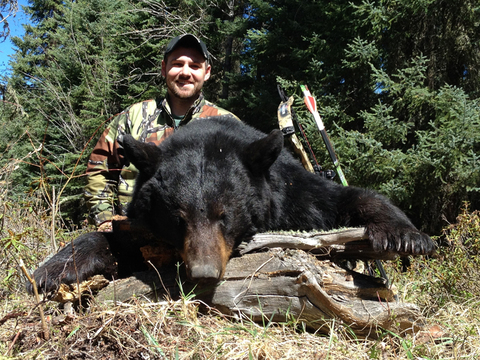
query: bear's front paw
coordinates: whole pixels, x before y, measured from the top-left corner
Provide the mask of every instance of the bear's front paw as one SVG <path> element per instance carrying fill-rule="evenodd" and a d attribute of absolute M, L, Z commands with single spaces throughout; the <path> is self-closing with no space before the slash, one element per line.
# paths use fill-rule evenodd
<path fill-rule="evenodd" d="M 389 251 L 396 252 L 401 255 L 427 255 L 432 254 L 435 250 L 435 244 L 428 235 L 416 229 L 417 228 L 396 226 L 389 229 L 383 229 L 377 226 L 369 226 L 367 229 L 367 234 L 372 244 L 375 251 Z"/>
<path fill-rule="evenodd" d="M 48 267 L 43 266 L 38 269 L 34 272 L 33 277 L 37 286 L 38 292 L 47 293 L 57 291 L 61 282 L 63 282 L 64 278 L 67 274 L 64 272 L 55 271 L 57 270 L 53 267 Z M 33 294 L 33 287 L 31 283 L 27 283 L 27 289 L 28 293 Z"/>
<path fill-rule="evenodd" d="M 42 292 L 48 293 L 57 289 L 61 283 L 70 284 L 83 281 L 94 275 L 101 274 L 108 278 L 113 277 L 117 277 L 118 269 L 118 263 L 116 258 L 110 250 L 109 237 L 112 233 L 93 232 L 82 235 L 75 239 L 73 243 L 68 244 L 37 269 L 34 273 L 34 278 L 38 289 Z M 33 286 L 28 283 L 27 288 L 28 293 L 33 293 Z"/>

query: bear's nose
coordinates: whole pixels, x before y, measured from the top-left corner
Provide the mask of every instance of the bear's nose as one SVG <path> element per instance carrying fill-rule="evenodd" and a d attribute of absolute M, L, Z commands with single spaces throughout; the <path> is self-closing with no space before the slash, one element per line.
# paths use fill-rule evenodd
<path fill-rule="evenodd" d="M 221 272 L 218 268 L 211 264 L 203 264 L 201 265 L 193 265 L 190 269 L 189 274 L 191 279 L 194 280 L 200 280 L 209 282 L 218 280 L 220 278 Z"/>

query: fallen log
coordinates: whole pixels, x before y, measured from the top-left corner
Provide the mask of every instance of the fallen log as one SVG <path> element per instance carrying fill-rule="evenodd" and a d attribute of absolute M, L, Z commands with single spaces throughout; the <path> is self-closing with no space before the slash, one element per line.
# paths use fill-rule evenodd
<path fill-rule="evenodd" d="M 390 259 L 397 257 L 394 253 L 374 253 L 364 235 L 364 229 L 345 229 L 326 233 L 278 233 L 258 234 L 249 242 L 242 244 L 238 250 L 238 256 L 229 260 L 223 280 L 215 286 L 206 287 L 196 284 L 189 284 L 181 267 L 163 266 L 166 262 L 161 262 L 155 271 L 137 274 L 133 277 L 115 281 L 97 294 L 96 301 L 127 301 L 134 296 L 140 298 L 144 297 L 155 301 L 166 297 L 176 299 L 181 292 L 185 294 L 192 293 L 207 304 L 226 314 L 239 318 L 247 318 L 257 322 L 276 322 L 297 321 L 316 331 L 329 332 L 332 320 L 347 326 L 357 335 L 375 337 L 377 327 L 398 331 L 417 331 L 423 328 L 423 319 L 416 305 L 397 302 L 394 288 L 388 287 L 383 279 L 366 275 L 340 267 L 335 260 L 339 258 Z M 155 255 L 148 259 L 148 254 L 155 254 L 147 251 L 147 260 L 154 265 Z"/>
<path fill-rule="evenodd" d="M 250 252 L 268 248 L 273 248 L 277 247 L 291 249 L 298 249 L 308 251 L 314 254 L 321 255 L 334 259 L 371 260 L 392 260 L 398 257 L 398 253 L 390 251 L 378 252 L 374 251 L 367 239 L 364 228 L 346 228 L 323 232 L 273 232 L 256 234 L 251 241 L 244 242 L 238 247 L 239 254 L 243 255 Z"/>
<path fill-rule="evenodd" d="M 228 265 L 224 283 L 217 287 L 211 300 L 212 305 L 227 314 L 250 318 L 256 321 L 267 321 L 286 322 L 290 318 L 305 323 L 308 327 L 328 333 L 330 321 L 334 319 L 349 327 L 358 335 L 373 335 L 377 327 L 401 330 L 415 330 L 415 322 L 420 316 L 417 308 L 411 304 L 397 303 L 395 291 L 386 287 L 383 279 L 368 276 L 344 269 L 329 260 L 318 261 L 314 256 L 303 251 L 275 249 L 265 253 L 250 254 L 242 257 L 232 259 Z"/>

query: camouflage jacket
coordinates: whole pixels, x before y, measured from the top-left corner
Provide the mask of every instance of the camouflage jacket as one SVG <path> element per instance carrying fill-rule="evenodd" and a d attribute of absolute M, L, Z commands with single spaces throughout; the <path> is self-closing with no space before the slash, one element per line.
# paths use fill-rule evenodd
<path fill-rule="evenodd" d="M 127 206 L 131 199 L 134 183 L 137 173 L 136 168 L 131 164 L 126 165 L 117 137 L 130 133 L 135 139 L 157 145 L 176 130 L 167 99 L 162 101 L 150 100 L 132 105 L 113 119 L 101 136 L 90 156 L 87 167 L 88 182 L 84 192 L 89 212 L 89 221 L 97 225 L 112 219 L 114 215 L 125 215 Z M 237 118 L 235 115 L 205 100 L 202 94 L 183 118 L 178 126 L 180 127 L 193 119 L 197 119 L 220 115 L 229 115 Z"/>

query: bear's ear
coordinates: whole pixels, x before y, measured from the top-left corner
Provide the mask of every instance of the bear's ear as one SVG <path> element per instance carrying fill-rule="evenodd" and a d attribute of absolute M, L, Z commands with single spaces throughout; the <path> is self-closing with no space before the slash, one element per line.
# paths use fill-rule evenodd
<path fill-rule="evenodd" d="M 244 152 L 245 165 L 251 170 L 253 174 L 258 175 L 265 173 L 276 160 L 280 154 L 283 148 L 284 141 L 282 132 L 277 129 L 272 131 L 269 135 L 248 145 Z"/>
<path fill-rule="evenodd" d="M 157 146 L 139 141 L 135 140 L 131 135 L 127 134 L 122 137 L 119 141 L 120 144 L 124 149 L 126 160 L 132 163 L 139 171 L 142 175 L 149 178 L 154 175 L 161 160 L 161 150 Z"/>

